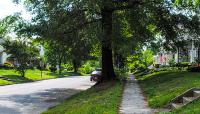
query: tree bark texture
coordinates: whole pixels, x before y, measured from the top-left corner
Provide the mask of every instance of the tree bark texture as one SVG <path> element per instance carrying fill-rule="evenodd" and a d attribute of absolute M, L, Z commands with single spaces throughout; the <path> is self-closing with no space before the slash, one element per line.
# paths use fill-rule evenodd
<path fill-rule="evenodd" d="M 112 80 L 116 78 L 116 76 L 114 72 L 113 63 L 112 46 L 111 47 L 112 43 L 112 14 L 114 12 L 107 10 L 103 9 L 102 12 L 102 29 L 103 33 L 102 44 L 102 76 L 103 76 L 101 81 L 105 81 Z"/>

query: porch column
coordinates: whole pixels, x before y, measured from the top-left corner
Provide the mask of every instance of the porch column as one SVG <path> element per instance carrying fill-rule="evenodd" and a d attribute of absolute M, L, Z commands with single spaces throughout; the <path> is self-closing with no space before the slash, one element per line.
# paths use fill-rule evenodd
<path fill-rule="evenodd" d="M 179 50 L 177 46 L 175 56 L 175 62 L 178 63 L 179 62 L 178 58 L 179 60 Z"/>
<path fill-rule="evenodd" d="M 192 46 L 190 52 L 190 63 L 194 62 L 194 56 L 195 58 L 194 53 L 194 41 L 192 39 Z"/>
<path fill-rule="evenodd" d="M 3 65 L 3 52 L 0 52 L 0 65 Z"/>

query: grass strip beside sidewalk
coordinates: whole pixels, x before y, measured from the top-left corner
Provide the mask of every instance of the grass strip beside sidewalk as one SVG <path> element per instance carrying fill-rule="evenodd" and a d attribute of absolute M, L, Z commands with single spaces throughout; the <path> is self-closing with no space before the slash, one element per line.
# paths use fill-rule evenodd
<path fill-rule="evenodd" d="M 170 71 L 167 71 L 163 72 L 158 72 L 151 74 L 146 75 L 139 77 L 138 78 L 138 79 L 146 97 L 147 97 L 148 102 L 150 107 L 153 108 L 161 108 L 168 104 L 171 100 L 172 99 L 181 94 L 187 90 L 193 88 L 200 88 L 200 73 L 196 72 L 178 71 L 173 71 L 175 72 Z M 164 114 L 198 114 L 200 111 L 199 105 L 200 107 L 200 102 L 199 100 L 191 104 L 181 108 L 177 110 L 173 110 L 172 112 L 166 113 Z"/>
<path fill-rule="evenodd" d="M 73 96 L 68 99 L 63 103 L 43 113 L 44 114 L 117 114 L 118 112 L 118 108 L 121 101 L 122 93 L 122 83 L 118 81 L 112 81 L 114 82 L 109 82 L 98 85 L 91 88 L 85 91 L 79 93 Z"/>

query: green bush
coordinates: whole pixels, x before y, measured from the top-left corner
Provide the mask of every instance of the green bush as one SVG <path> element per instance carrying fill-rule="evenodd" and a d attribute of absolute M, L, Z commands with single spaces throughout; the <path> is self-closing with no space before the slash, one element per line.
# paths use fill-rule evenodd
<path fill-rule="evenodd" d="M 142 64 L 138 62 L 134 62 L 132 63 L 128 63 L 127 65 L 130 72 L 134 72 L 136 70 L 146 69 L 144 64 Z"/>
<path fill-rule="evenodd" d="M 57 68 L 52 66 L 48 68 L 50 69 L 49 70 L 54 73 L 56 72 Z"/>
<path fill-rule="evenodd" d="M 200 72 L 200 67 L 196 66 L 191 66 L 193 67 L 189 67 L 187 70 L 191 72 Z"/>
<path fill-rule="evenodd" d="M 7 69 L 13 69 L 14 67 L 11 63 L 7 62 L 5 62 L 3 66 L 2 67 L 2 68 Z"/>
<path fill-rule="evenodd" d="M 200 59 L 198 57 L 196 60 L 197 65 L 198 64 L 200 64 Z"/>
<path fill-rule="evenodd" d="M 170 67 L 162 67 L 162 69 L 161 67 L 159 71 L 171 71 L 173 69 Z"/>
<path fill-rule="evenodd" d="M 174 67 L 176 64 L 175 60 L 174 59 L 170 59 L 169 62 L 168 62 L 170 67 Z"/>
<path fill-rule="evenodd" d="M 90 73 L 95 69 L 93 68 L 88 65 L 84 65 L 84 66 L 80 68 L 80 71 L 83 73 L 88 74 Z"/>
<path fill-rule="evenodd" d="M 178 67 L 188 67 L 190 63 L 188 62 L 180 62 L 175 65 Z"/>
<path fill-rule="evenodd" d="M 128 73 L 126 72 L 128 72 L 125 68 L 119 69 L 120 68 L 115 68 L 115 73 L 118 79 L 121 80 L 126 80 L 128 77 Z"/>
<path fill-rule="evenodd" d="M 189 66 L 197 66 L 199 65 L 195 62 L 193 62 L 189 64 L 191 65 Z"/>
<path fill-rule="evenodd" d="M 155 69 L 156 68 L 159 68 L 160 66 L 160 64 L 154 64 Z"/>
<path fill-rule="evenodd" d="M 99 62 L 98 61 L 90 60 L 92 61 L 88 61 L 84 64 L 82 66 L 79 70 L 83 73 L 88 74 L 95 70 L 97 68 L 99 68 Z"/>
<path fill-rule="evenodd" d="M 68 71 L 72 71 L 73 69 L 73 65 L 69 63 L 63 65 L 64 69 L 66 69 Z"/>
<path fill-rule="evenodd" d="M 139 65 L 137 64 L 135 64 L 131 63 L 133 64 L 129 63 L 128 66 L 130 72 L 134 72 L 136 67 L 137 69 Z"/>
<path fill-rule="evenodd" d="M 91 66 L 92 67 L 96 69 L 96 68 L 100 68 L 100 62 L 95 60 L 91 60 L 89 61 L 88 61 Z"/>

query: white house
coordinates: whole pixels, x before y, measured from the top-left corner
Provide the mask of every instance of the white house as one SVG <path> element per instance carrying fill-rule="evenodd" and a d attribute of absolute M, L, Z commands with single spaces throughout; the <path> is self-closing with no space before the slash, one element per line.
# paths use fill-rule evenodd
<path fill-rule="evenodd" d="M 7 58 L 11 55 L 6 54 L 6 52 L 4 52 L 4 49 L 2 45 L 1 47 L 1 44 L 5 41 L 1 38 L 0 37 L 0 65 L 4 65 L 5 62 L 7 62 Z M 43 57 L 45 52 L 44 53 L 44 48 L 41 44 L 38 48 L 40 51 L 39 52 L 41 57 Z"/>
<path fill-rule="evenodd" d="M 188 62 L 192 63 L 195 62 L 198 57 L 198 54 L 200 54 L 198 51 L 197 42 L 194 41 L 196 40 L 188 40 L 187 43 L 185 50 L 180 49 L 182 48 L 177 48 L 176 46 L 176 52 L 165 51 L 164 49 L 160 49 L 162 50 L 155 55 L 154 56 L 154 64 L 167 65 L 169 65 L 169 61 L 171 60 L 175 60 L 173 61 L 177 63 L 180 62 Z"/>
<path fill-rule="evenodd" d="M 4 52 L 4 48 L 0 45 L 0 65 L 3 65 L 6 61 L 9 56 L 10 55 L 8 55 Z M 3 39 L 0 39 L 0 44 L 3 43 Z"/>
<path fill-rule="evenodd" d="M 174 54 L 169 52 L 164 51 L 159 53 L 158 52 L 155 56 L 154 54 L 154 59 L 153 63 L 156 64 L 165 65 L 169 65 L 169 61 L 174 58 Z"/>

